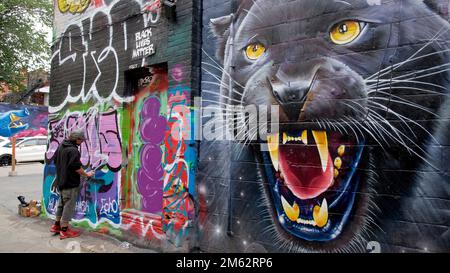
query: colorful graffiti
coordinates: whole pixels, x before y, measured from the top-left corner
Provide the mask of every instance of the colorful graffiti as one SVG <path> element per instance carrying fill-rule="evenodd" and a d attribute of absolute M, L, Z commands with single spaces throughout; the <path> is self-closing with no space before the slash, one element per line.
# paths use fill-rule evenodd
<path fill-rule="evenodd" d="M 164 137 L 164 133 L 166 129 L 166 121 L 165 117 L 160 115 L 161 102 L 155 97 L 150 97 L 145 100 L 140 117 L 141 122 L 140 129 L 140 136 L 144 143 L 140 152 L 140 158 L 141 166 L 138 171 L 137 179 L 139 191 L 143 197 L 142 200 L 142 210 L 150 213 L 161 212 L 162 208 L 162 202 L 155 202 L 151 200 L 162 200 L 162 185 L 161 181 L 164 173 L 161 163 L 162 152 L 161 149 L 161 143 Z"/>
<path fill-rule="evenodd" d="M 115 225 L 120 224 L 119 190 L 120 172 L 122 161 L 122 150 L 118 124 L 117 110 L 111 110 L 100 113 L 97 107 L 92 107 L 84 112 L 69 112 L 60 119 L 54 119 L 49 122 L 50 138 L 46 155 L 47 164 L 45 168 L 44 195 L 45 211 L 50 215 L 54 215 L 59 195 L 52 187 L 56 173 L 53 158 L 55 152 L 59 145 L 70 133 L 73 129 L 82 129 L 85 133 L 87 140 L 80 146 L 81 160 L 82 164 L 95 172 L 94 178 L 83 182 L 81 193 L 77 204 L 75 220 L 88 219 L 91 225 L 95 225 L 104 219 Z"/>
<path fill-rule="evenodd" d="M 449 251 L 448 220 L 444 211 L 437 212 L 431 208 L 448 207 L 448 139 L 449 65 L 450 59 L 448 42 L 450 26 L 440 7 L 448 7 L 449 1 L 386 1 L 242 0 L 238 9 L 217 18 L 218 10 L 229 10 L 231 3 L 205 9 L 205 19 L 210 19 L 210 27 L 204 31 L 202 90 L 217 90 L 205 92 L 202 99 L 224 109 L 225 117 L 235 118 L 225 106 L 272 105 L 279 107 L 279 130 L 270 134 L 258 134 L 258 141 L 248 145 L 249 139 L 236 143 L 202 142 L 201 166 L 203 190 L 207 210 L 201 246 L 206 251 L 339 252 L 369 252 L 376 243 L 383 252 L 418 251 Z M 218 38 L 213 43 L 207 34 L 210 30 Z"/>
<path fill-rule="evenodd" d="M 122 228 L 135 234 L 143 238 L 150 240 L 162 240 L 166 238 L 162 226 L 161 217 L 158 215 L 150 215 L 134 211 L 132 211 L 122 215 Z"/>
<path fill-rule="evenodd" d="M 181 238 L 187 237 L 187 227 L 189 224 L 189 219 L 194 219 L 194 206 L 195 190 L 194 186 L 195 164 L 195 156 L 188 147 L 193 138 L 192 120 L 189 97 L 190 90 L 184 86 L 179 84 L 174 87 L 169 89 L 168 106 L 168 126 L 165 135 L 164 141 L 165 147 L 163 160 L 163 164 L 165 173 L 164 182 L 164 223 L 169 233 L 174 240 L 175 244 L 179 246 Z M 171 72 L 172 78 L 179 83 L 182 81 L 182 68 L 175 65 Z"/>
<path fill-rule="evenodd" d="M 85 112 L 71 112 L 67 114 L 60 120 L 50 120 L 49 127 L 51 131 L 48 149 L 46 155 L 47 160 L 51 161 L 55 152 L 59 145 L 68 135 L 73 129 L 81 129 L 85 131 L 87 139 L 81 146 L 81 160 L 84 166 L 90 166 L 95 169 L 105 165 L 111 169 L 116 171 L 120 169 L 122 160 L 121 153 L 121 147 L 120 138 L 118 130 L 117 117 L 117 110 L 99 113 L 97 108 L 94 107 Z"/>
<path fill-rule="evenodd" d="M 26 117 L 29 116 L 29 112 L 26 108 L 22 110 L 14 110 L 3 113 L 0 117 L 0 136 L 6 137 L 10 137 L 21 131 L 22 131 L 28 128 L 28 124 L 24 123 L 22 123 L 21 119 Z"/>
<path fill-rule="evenodd" d="M 16 105 L 12 105 L 0 104 L 0 125 L 0 136 L 5 137 L 10 137 L 15 136 L 16 138 L 34 136 L 43 135 L 47 135 L 47 129 L 46 131 L 48 116 L 47 107 Z"/>
<path fill-rule="evenodd" d="M 44 181 L 44 210 L 49 218 L 53 218 L 59 194 L 52 186 L 55 175 L 55 170 L 52 159 L 57 148 L 64 138 L 75 128 L 84 129 L 87 139 L 80 147 L 82 167 L 95 170 L 94 178 L 83 182 L 82 189 L 76 208 L 75 224 L 102 232 L 114 233 L 119 236 L 128 236 L 146 241 L 173 240 L 177 246 L 183 245 L 189 235 L 189 220 L 194 217 L 192 199 L 194 195 L 195 155 L 189 141 L 193 123 L 190 112 L 190 87 L 183 85 L 190 79 L 183 79 L 183 66 L 172 64 L 167 58 L 169 32 L 174 34 L 178 45 L 186 42 L 178 37 L 189 37 L 187 30 L 192 24 L 177 22 L 178 27 L 172 29 L 167 17 L 162 15 L 162 3 L 158 0 L 97 0 L 93 1 L 55 1 L 55 29 L 56 35 L 52 59 L 50 110 L 52 114 L 49 124 L 49 143 L 46 155 L 47 162 Z M 169 86 L 168 71 L 172 72 L 175 86 Z M 171 139 L 171 134 L 177 134 L 177 138 Z M 160 64 L 149 66 L 148 62 Z"/>
<path fill-rule="evenodd" d="M 135 187 L 134 193 L 124 198 L 131 201 L 124 207 L 129 207 L 122 217 L 128 221 L 127 228 L 137 234 L 145 234 L 148 238 L 160 240 L 161 236 L 157 230 L 164 230 L 169 240 L 173 240 L 175 245 L 180 246 L 188 235 L 187 228 L 188 219 L 193 217 L 193 204 L 188 192 L 190 179 L 189 174 L 194 175 L 192 167 L 193 159 L 189 154 L 187 147 L 187 141 L 190 137 L 191 116 L 187 97 L 189 89 L 179 86 L 167 89 L 167 72 L 159 69 L 153 69 L 151 75 L 144 74 L 137 79 L 138 85 L 143 85 L 135 95 L 136 101 L 127 107 L 130 117 L 130 131 L 134 132 L 128 146 L 129 160 L 128 164 L 127 175 L 129 181 L 125 187 Z"/>
<path fill-rule="evenodd" d="M 160 9 L 142 11 L 146 7 L 147 1 L 142 2 L 124 0 L 115 1 L 89 12 L 88 17 L 75 23 L 68 24 L 54 46 L 54 50 L 52 58 L 52 76 L 50 88 L 67 95 L 50 97 L 50 109 L 52 113 L 62 110 L 67 103 L 74 103 L 80 100 L 84 103 L 92 98 L 99 102 L 107 102 L 113 99 L 119 102 L 132 102 L 134 97 L 124 96 L 123 91 L 125 82 L 124 75 L 118 71 L 125 71 L 133 67 L 141 67 L 145 62 L 145 58 L 156 50 L 152 41 L 162 30 L 154 27 L 161 24 Z M 137 39 L 141 36 L 135 34 L 143 32 L 152 33 L 143 39 Z M 136 15 L 127 20 L 121 27 L 117 26 L 124 18 L 128 18 L 132 14 Z"/>
<path fill-rule="evenodd" d="M 164 103 L 168 85 L 166 68 L 158 67 L 137 69 L 133 74 L 134 90 L 135 101 L 125 105 L 125 109 L 123 123 L 127 123 L 126 131 L 131 132 L 128 137 L 127 151 L 128 155 L 128 162 L 123 189 L 127 193 L 124 199 L 128 201 L 122 206 L 128 210 L 122 214 L 124 219 L 136 219 L 135 214 L 142 215 L 140 222 L 151 223 L 161 227 L 162 195 L 163 171 L 161 163 L 163 134 L 166 129 L 165 107 Z M 160 219 L 155 223 L 155 219 Z M 135 228 L 130 231 L 134 232 Z"/>

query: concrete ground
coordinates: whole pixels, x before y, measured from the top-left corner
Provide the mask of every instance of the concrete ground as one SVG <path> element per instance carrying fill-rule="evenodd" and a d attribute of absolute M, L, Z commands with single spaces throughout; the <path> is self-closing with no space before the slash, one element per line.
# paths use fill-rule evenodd
<path fill-rule="evenodd" d="M 58 236 L 54 236 L 48 231 L 52 221 L 37 217 L 31 218 L 18 216 L 17 205 L 20 203 L 16 197 L 20 195 L 25 196 L 25 201 L 36 200 L 41 200 L 42 192 L 43 171 L 44 165 L 40 163 L 28 163 L 16 165 L 17 176 L 12 177 L 8 176 L 11 167 L 0 167 L 0 252 L 29 253 L 60 253 L 77 252 L 84 253 L 88 252 L 101 253 L 150 253 L 155 251 L 138 248 L 126 242 L 122 242 L 112 237 L 97 233 L 84 231 L 80 237 L 70 239 L 60 240 Z"/>

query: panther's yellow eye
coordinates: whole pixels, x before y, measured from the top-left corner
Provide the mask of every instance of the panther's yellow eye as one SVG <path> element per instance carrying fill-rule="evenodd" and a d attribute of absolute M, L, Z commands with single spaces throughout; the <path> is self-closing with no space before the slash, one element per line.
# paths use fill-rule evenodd
<path fill-rule="evenodd" d="M 248 45 L 245 49 L 245 53 L 248 59 L 249 58 L 251 60 L 255 60 L 261 57 L 264 52 L 265 52 L 266 48 L 260 43 L 255 43 Z"/>
<path fill-rule="evenodd" d="M 336 44 L 341 45 L 346 44 L 351 42 L 357 38 L 361 32 L 361 27 L 360 22 L 356 21 L 344 21 L 335 25 L 330 32 L 330 37 L 332 41 Z"/>

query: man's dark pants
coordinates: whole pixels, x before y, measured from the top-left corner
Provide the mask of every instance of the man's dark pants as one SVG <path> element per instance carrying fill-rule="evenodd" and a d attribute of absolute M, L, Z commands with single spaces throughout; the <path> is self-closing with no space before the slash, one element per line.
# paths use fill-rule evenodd
<path fill-rule="evenodd" d="M 60 198 L 58 204 L 56 215 L 57 218 L 61 217 L 61 222 L 64 223 L 69 223 L 74 215 L 76 206 L 76 204 L 81 188 L 81 184 L 79 187 L 73 188 L 60 190 Z"/>

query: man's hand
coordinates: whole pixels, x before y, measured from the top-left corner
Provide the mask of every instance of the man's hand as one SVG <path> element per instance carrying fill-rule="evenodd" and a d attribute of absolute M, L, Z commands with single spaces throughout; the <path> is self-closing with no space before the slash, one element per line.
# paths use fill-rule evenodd
<path fill-rule="evenodd" d="M 81 168 L 75 172 L 79 173 L 82 177 L 83 176 L 90 178 L 94 176 L 95 172 L 93 171 L 86 172 Z"/>

